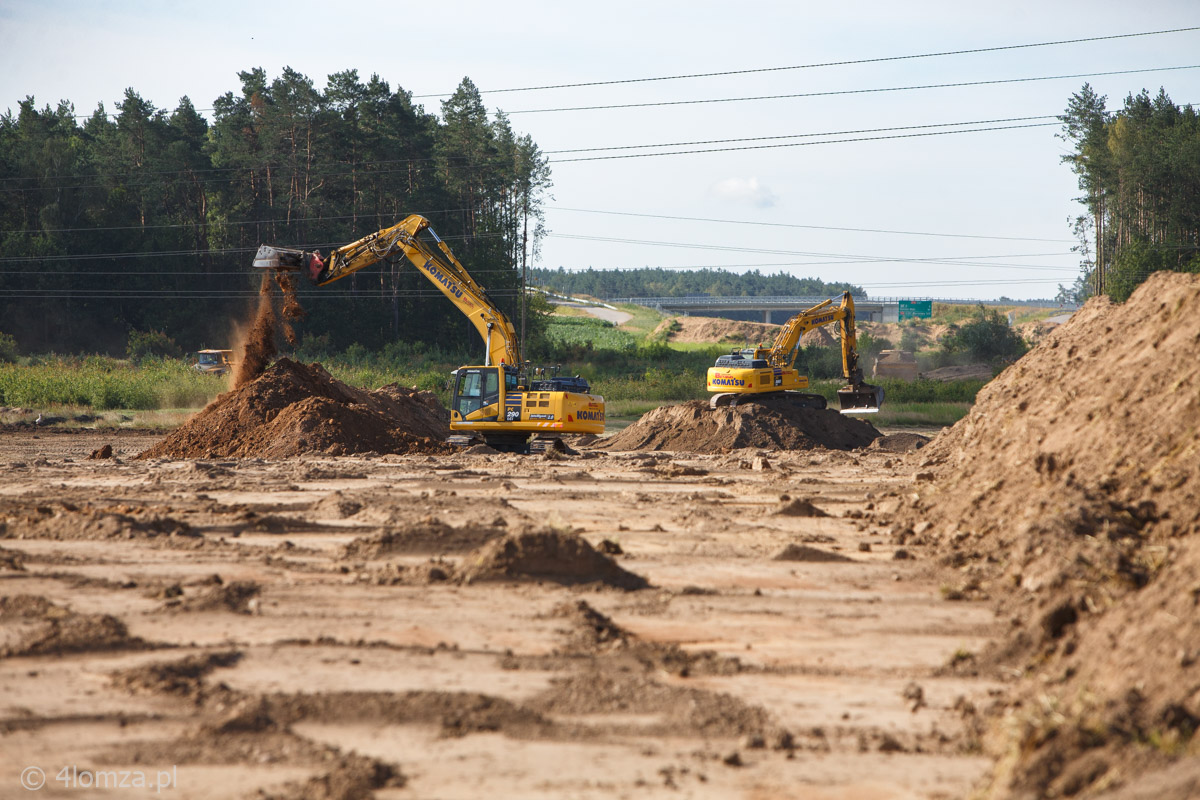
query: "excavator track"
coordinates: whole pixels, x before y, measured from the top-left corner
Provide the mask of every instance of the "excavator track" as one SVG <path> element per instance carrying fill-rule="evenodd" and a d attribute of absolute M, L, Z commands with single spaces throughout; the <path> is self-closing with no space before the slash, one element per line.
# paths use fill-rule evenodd
<path fill-rule="evenodd" d="M 782 392 L 769 392 L 753 394 L 723 393 L 713 395 L 710 399 L 710 408 L 714 409 L 733 406 L 754 404 L 766 406 L 778 406 L 782 404 L 792 408 L 825 409 L 828 404 L 824 396 L 817 394 L 786 391 Z"/>

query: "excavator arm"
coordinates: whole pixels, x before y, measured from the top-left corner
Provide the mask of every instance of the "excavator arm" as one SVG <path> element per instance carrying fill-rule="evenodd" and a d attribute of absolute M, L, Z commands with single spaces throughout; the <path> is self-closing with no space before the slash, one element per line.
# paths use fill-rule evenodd
<path fill-rule="evenodd" d="M 263 245 L 258 250 L 253 265 L 258 268 L 306 272 L 314 284 L 324 286 L 386 259 L 399 252 L 448 298 L 471 322 L 484 340 L 486 347 L 485 364 L 504 364 L 519 368 L 522 364 L 519 344 L 514 326 L 478 283 L 470 275 L 432 228 L 428 220 L 420 215 L 411 215 L 401 222 L 331 251 L 325 259 L 319 253 Z"/>

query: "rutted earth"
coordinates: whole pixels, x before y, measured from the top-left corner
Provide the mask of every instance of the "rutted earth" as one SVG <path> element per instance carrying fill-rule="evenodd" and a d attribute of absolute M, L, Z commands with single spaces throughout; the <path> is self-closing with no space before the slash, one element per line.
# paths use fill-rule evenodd
<path fill-rule="evenodd" d="M 17 423 L 0 430 L 0 782 L 6 797 L 45 774 L 47 796 L 111 796 L 128 788 L 94 788 L 139 775 L 184 798 L 556 797 L 1075 798 L 1186 800 L 1200 796 L 1200 521 L 1200 370 L 1200 278 L 1157 273 L 1122 306 L 1095 299 L 982 389 L 969 416 L 935 438 L 880 431 L 835 413 L 755 406 L 710 411 L 700 402 L 652 411 L 618 435 L 531 457 L 441 445 L 443 416 L 433 397 L 394 386 L 367 393 L 339 384 L 319 367 L 281 360 L 167 436 L 127 432 L 60 432 Z"/>
<path fill-rule="evenodd" d="M 130 774 L 175 770 L 171 797 L 273 797 L 762 797 L 947 798 L 963 796 L 990 763 L 978 753 L 977 718 L 1002 688 L 995 680 L 947 673 L 953 659 L 980 649 L 997 624 L 985 603 L 946 601 L 938 569 L 916 549 L 897 547 L 882 522 L 912 478 L 902 452 L 920 439 L 909 433 L 856 452 L 737 450 L 721 454 L 635 453 L 306 456 L 289 459 L 135 459 L 162 435 L 10 431 L 0 436 L 0 597 L 0 795 L 17 797 L 22 768 L 36 765 L 47 772 L 46 796 L 130 796 L 129 788 L 89 793 L 54 780 L 62 766 Z M 108 444 L 111 458 L 89 458 Z"/>

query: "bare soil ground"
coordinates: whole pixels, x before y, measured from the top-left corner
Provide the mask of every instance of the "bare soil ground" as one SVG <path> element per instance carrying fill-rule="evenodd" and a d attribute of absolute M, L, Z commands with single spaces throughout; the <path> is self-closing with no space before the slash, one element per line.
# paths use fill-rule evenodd
<path fill-rule="evenodd" d="M 976 722 L 1004 688 L 995 678 L 952 673 L 946 666 L 985 647 L 997 626 L 986 602 L 946 600 L 942 570 L 916 547 L 895 547 L 885 527 L 914 470 L 880 438 L 869 450 L 742 450 L 706 455 L 654 452 L 532 456 L 445 454 L 139 459 L 163 434 L 115 432 L 67 434 L 12 428 L 0 436 L 0 797 L 18 796 L 25 767 L 45 770 L 45 797 L 150 796 L 157 791 L 93 787 L 104 776 L 171 774 L 173 797 L 392 798 L 565 797 L 962 798 L 987 772 Z"/>
<path fill-rule="evenodd" d="M 712 411 L 694 403 L 657 410 L 610 439 L 531 457 L 442 449 L 438 411 L 416 392 L 349 390 L 315 366 L 279 362 L 169 436 L 124 431 L 62 432 L 13 423 L 0 432 L 0 797 L 19 796 L 44 776 L 48 796 L 126 796 L 113 782 L 141 774 L 147 793 L 202 798 L 746 797 L 1190 800 L 1200 794 L 1200 407 L 1200 277 L 1157 273 L 1122 306 L 1095 299 L 982 389 L 969 417 L 930 440 L 821 414 L 788 419 L 767 408 Z"/>

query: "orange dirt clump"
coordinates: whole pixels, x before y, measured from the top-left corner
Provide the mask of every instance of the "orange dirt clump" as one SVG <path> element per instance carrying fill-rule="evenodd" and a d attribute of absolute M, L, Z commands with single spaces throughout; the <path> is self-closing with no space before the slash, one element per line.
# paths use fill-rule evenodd
<path fill-rule="evenodd" d="M 449 452 L 444 440 L 448 433 L 447 413 L 432 393 L 389 386 L 373 391 L 358 390 L 336 380 L 318 364 L 302 364 L 283 357 L 249 384 L 224 394 L 166 438 L 141 454 L 137 458 L 167 457 L 172 458 L 251 457 L 283 458 L 311 452 L 339 455 L 373 452 L 378 453 Z"/>
<path fill-rule="evenodd" d="M 1200 706 L 1195 664 L 1200 660 L 1200 520 L 1200 373 L 1194 365 L 1200 338 L 1200 276 L 1157 272 L 1122 305 L 1096 298 L 982 389 L 970 414 L 915 455 L 931 479 L 899 513 L 894 533 L 903 542 L 933 545 L 945 562 L 967 570 L 957 596 L 990 595 L 1013 623 L 998 645 L 970 660 L 979 668 L 1004 668 L 1027 677 L 994 725 L 993 747 L 1002 757 L 988 797 L 1087 795 L 1115 781 L 1135 785 L 1139 775 L 1156 773 L 1157 797 L 1191 797 L 1183 754 L 1195 752 Z"/>
<path fill-rule="evenodd" d="M 865 447 L 882 434 L 870 424 L 830 410 L 797 408 L 785 400 L 760 399 L 735 406 L 711 409 L 707 400 L 694 400 L 678 405 L 664 406 L 649 412 L 627 428 L 592 445 L 596 449 L 615 451 L 685 451 L 699 453 L 719 453 L 741 448 L 768 448 L 786 450 L 810 450 L 820 447 L 843 450 Z"/>

